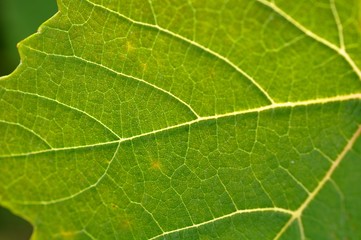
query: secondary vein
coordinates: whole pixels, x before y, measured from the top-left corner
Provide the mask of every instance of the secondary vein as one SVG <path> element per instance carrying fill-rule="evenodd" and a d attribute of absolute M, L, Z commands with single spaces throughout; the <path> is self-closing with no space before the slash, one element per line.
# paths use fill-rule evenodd
<path fill-rule="evenodd" d="M 198 48 L 219 59 L 226 63 L 234 69 L 245 77 L 255 85 L 260 92 L 267 98 L 270 103 L 275 103 L 275 102 L 272 98 L 262 86 L 254 79 L 244 71 L 231 61 L 227 58 L 216 52 L 200 44 L 199 43 L 189 39 L 169 30 L 158 25 L 151 24 L 138 21 L 135 20 L 122 14 L 111 9 L 107 8 L 102 5 L 94 3 L 89 0 L 85 0 L 85 1 L 94 6 L 103 9 L 124 19 L 134 24 L 147 27 L 152 28 L 169 35 L 187 43 Z"/>
<path fill-rule="evenodd" d="M 285 12 L 280 8 L 273 2 L 271 2 L 264 0 L 256 0 L 260 3 L 271 9 L 290 23 L 305 34 L 318 42 L 319 42 L 333 50 L 342 56 L 351 67 L 360 80 L 361 80 L 361 71 L 353 60 L 347 52 L 345 48 L 342 47 L 343 41 L 343 35 L 341 36 L 340 34 L 343 32 L 339 32 L 339 34 L 341 47 L 339 47 L 318 35 L 308 29 Z M 342 30 L 341 26 L 338 26 L 338 31 Z M 337 14 L 336 17 L 336 21 L 339 21 L 337 17 L 339 16 Z M 334 11 L 337 9 L 333 10 Z M 332 13 L 335 14 L 337 13 Z"/>
<path fill-rule="evenodd" d="M 91 61 L 75 55 L 69 55 L 53 54 L 38 50 L 26 45 L 22 45 L 22 46 L 39 53 L 44 54 L 48 56 L 52 56 L 62 58 L 70 58 L 77 59 L 80 61 L 91 64 L 104 69 L 117 75 L 125 77 L 145 84 L 171 97 L 189 109 L 195 117 L 199 118 L 200 117 L 198 113 L 187 103 L 183 100 L 177 96 L 170 92 L 140 78 L 120 72 L 119 72 L 101 64 Z"/>

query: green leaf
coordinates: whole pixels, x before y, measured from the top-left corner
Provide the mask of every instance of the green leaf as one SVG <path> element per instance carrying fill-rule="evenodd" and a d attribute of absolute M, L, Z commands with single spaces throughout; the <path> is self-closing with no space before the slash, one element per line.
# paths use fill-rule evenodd
<path fill-rule="evenodd" d="M 301 1 L 200 1 L 142 1 L 60 0 L 58 14 L 41 26 L 39 32 L 18 44 L 22 62 L 12 75 L 0 79 L 0 203 L 30 221 L 35 226 L 34 239 L 307 239 L 361 239 L 361 187 L 361 139 L 361 4 L 359 0 Z"/>

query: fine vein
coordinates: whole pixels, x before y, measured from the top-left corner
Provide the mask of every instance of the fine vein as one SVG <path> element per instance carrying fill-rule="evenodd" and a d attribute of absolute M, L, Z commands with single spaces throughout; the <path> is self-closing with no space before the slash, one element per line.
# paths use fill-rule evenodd
<path fill-rule="evenodd" d="M 45 139 L 33 130 L 19 123 L 7 121 L 5 120 L 0 120 L 0 123 L 4 123 L 5 124 L 17 126 L 23 129 L 32 134 L 37 138 L 41 140 L 45 145 L 51 149 L 53 148 L 47 140 Z"/>
<path fill-rule="evenodd" d="M 103 9 L 124 19 L 134 24 L 147 27 L 152 28 L 176 38 L 183 41 L 188 43 L 214 56 L 223 61 L 233 68 L 238 72 L 244 76 L 256 86 L 271 103 L 275 103 L 274 101 L 268 93 L 264 90 L 262 86 L 257 83 L 253 78 L 231 61 L 227 58 L 212 50 L 196 42 L 185 37 L 160 26 L 143 22 L 137 21 L 120 13 L 113 10 L 105 7 L 102 5 L 94 3 L 89 0 L 86 0 L 88 3 L 99 8 Z"/>
<path fill-rule="evenodd" d="M 71 58 L 79 60 L 89 64 L 94 65 L 113 73 L 117 75 L 132 79 L 145 84 L 173 98 L 180 103 L 185 106 L 192 112 L 194 116 L 198 118 L 200 117 L 196 111 L 187 103 L 172 93 L 161 88 L 140 78 L 135 77 L 121 72 L 119 72 L 99 63 L 88 60 L 75 55 L 71 55 L 67 56 L 67 55 L 56 54 L 52 54 L 42 51 L 38 50 L 26 45 L 22 45 L 25 47 L 33 51 L 50 56 L 58 57 L 63 58 Z"/>
<path fill-rule="evenodd" d="M 351 150 L 354 144 L 358 138 L 361 134 L 361 124 L 353 135 L 349 140 L 344 148 L 333 163 L 325 175 L 314 190 L 310 193 L 308 197 L 303 203 L 292 215 L 292 216 L 288 222 L 287 222 L 276 236 L 275 239 L 279 239 L 282 235 L 294 221 L 301 218 L 304 211 L 310 203 L 317 195 L 321 190 L 326 183 L 330 180 L 332 175 L 345 157 L 347 153 Z"/>
<path fill-rule="evenodd" d="M 353 60 L 349 55 L 346 50 L 342 45 L 343 44 L 342 27 L 340 20 L 336 11 L 336 6 L 332 7 L 332 10 L 338 26 L 340 41 L 341 48 L 337 46 L 325 39 L 316 34 L 308 29 L 285 12 L 280 8 L 273 2 L 270 2 L 266 0 L 256 0 L 259 2 L 268 7 L 278 14 L 305 34 L 310 37 L 326 46 L 335 51 L 343 57 L 348 63 L 352 68 L 357 75 L 360 80 L 361 80 L 361 71 Z"/>
<path fill-rule="evenodd" d="M 96 186 L 106 175 L 110 166 L 112 163 L 122 142 L 130 141 L 135 139 L 144 137 L 162 132 L 169 131 L 169 130 L 191 125 L 196 123 L 205 121 L 212 120 L 245 114 L 255 112 L 260 112 L 273 109 L 282 108 L 302 106 L 306 106 L 314 104 L 322 104 L 332 102 L 345 101 L 355 99 L 361 99 L 361 94 L 352 94 L 354 95 L 340 96 L 332 98 L 311 100 L 293 103 L 292 102 L 271 104 L 271 105 L 266 106 L 253 109 L 244 110 L 235 112 L 217 115 L 205 117 L 203 117 L 193 120 L 168 127 L 125 138 L 115 141 L 96 144 L 99 145 L 104 145 L 109 144 L 118 143 L 117 148 L 112 158 L 108 164 L 103 174 L 98 178 L 96 182 L 85 188 L 71 195 L 52 200 L 20 202 L 17 202 L 17 204 L 30 205 L 46 205 L 53 204 L 65 201 L 73 198 Z M 71 149 L 75 149 L 78 147 L 72 147 L 70 148 L 57 149 L 57 151 L 62 150 Z M 50 149 L 41 151 L 41 153 L 54 151 L 54 149 Z M 27 156 L 33 153 L 28 153 L 26 154 L 21 154 Z M 17 155 L 13 155 L 9 157 L 13 157 Z M 0 156 L 3 158 L 8 156 Z"/>
<path fill-rule="evenodd" d="M 8 89 L 4 87 L 1 86 L 2 89 L 9 92 L 18 93 L 32 96 L 44 99 L 49 101 L 54 102 L 67 108 L 69 108 L 75 111 L 85 115 L 95 121 L 101 125 L 110 132 L 117 138 L 120 139 L 120 136 L 118 135 L 111 129 L 106 125 L 96 118 L 84 111 L 72 106 L 66 104 L 55 99 L 51 98 L 35 93 L 26 92 L 19 90 L 12 89 Z"/>

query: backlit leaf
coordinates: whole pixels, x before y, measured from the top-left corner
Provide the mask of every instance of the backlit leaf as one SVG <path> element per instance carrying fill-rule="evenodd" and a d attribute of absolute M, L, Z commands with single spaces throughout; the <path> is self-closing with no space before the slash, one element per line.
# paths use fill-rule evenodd
<path fill-rule="evenodd" d="M 291 1 L 282 0 L 172 1 L 58 0 L 59 12 L 40 27 L 39 32 L 18 44 L 22 62 L 13 74 L 0 79 L 0 203 L 31 222 L 35 229 L 33 239 L 214 239 L 361 239 L 361 139 L 361 4 L 359 0 Z"/>

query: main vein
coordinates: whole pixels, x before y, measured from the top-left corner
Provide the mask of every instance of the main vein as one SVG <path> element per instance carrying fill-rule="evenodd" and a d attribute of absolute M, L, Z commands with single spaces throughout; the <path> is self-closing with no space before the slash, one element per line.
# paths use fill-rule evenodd
<path fill-rule="evenodd" d="M 113 144 L 119 142 L 124 142 L 132 140 L 167 131 L 191 125 L 202 122 L 235 116 L 243 115 L 243 114 L 259 112 L 276 109 L 283 108 L 295 107 L 312 105 L 319 104 L 324 104 L 334 102 L 339 102 L 351 100 L 361 100 L 361 93 L 356 94 L 345 95 L 328 98 L 322 98 L 311 100 L 302 101 L 296 102 L 276 103 L 256 108 L 243 110 L 222 114 L 210 116 L 200 117 L 196 119 L 174 125 L 152 131 L 143 133 L 129 137 L 122 138 L 117 135 L 115 135 L 119 137 L 119 140 L 104 142 L 88 145 L 70 147 L 60 148 L 54 148 L 37 151 L 11 155 L 4 156 L 0 156 L 0 158 L 26 156 L 44 153 L 49 152 L 67 150 L 75 150 L 79 148 L 83 148 Z M 112 132 L 113 132 L 109 127 L 105 127 Z M 14 91 L 16 90 L 11 90 L 7 89 L 7 91 Z M 92 119 L 95 117 L 89 115 Z M 35 96 L 42 97 L 41 95 L 37 95 Z M 32 94 L 24 92 L 22 93 L 28 94 Z M 60 104 L 67 106 L 63 103 Z M 47 99 L 49 98 L 43 97 Z"/>
<path fill-rule="evenodd" d="M 69 147 L 59 148 L 54 148 L 31 152 L 23 153 L 22 154 L 4 155 L 0 156 L 0 158 L 26 156 L 45 153 L 48 152 L 60 151 L 69 150 L 74 150 L 82 148 L 92 147 L 113 144 L 119 142 L 125 142 L 155 134 L 168 131 L 170 130 L 192 125 L 197 123 L 230 117 L 237 116 L 249 113 L 262 112 L 262 111 L 273 110 L 281 108 L 290 108 L 302 106 L 306 106 L 318 104 L 323 104 L 335 102 L 339 102 L 353 100 L 361 100 L 361 93 L 355 93 L 357 94 L 352 94 L 333 97 L 327 98 L 322 98 L 310 100 L 296 102 L 276 103 L 256 108 L 243 110 L 227 113 L 209 116 L 202 117 L 192 120 L 174 125 L 152 131 L 143 133 L 129 137 L 122 138 L 116 135 L 119 139 L 113 141 L 103 142 L 87 145 Z M 24 92 L 17 90 L 7 89 L 3 88 L 7 91 L 22 92 L 20 93 L 28 94 L 40 97 L 48 100 L 49 98 L 45 97 L 41 95 Z M 71 107 L 67 105 L 58 101 L 55 101 L 62 105 Z M 109 131 L 113 132 L 110 128 L 106 126 Z M 93 119 L 95 118 L 87 114 L 87 115 Z M 81 111 L 78 108 L 77 111 Z M 54 101 L 53 99 L 50 100 Z"/>

